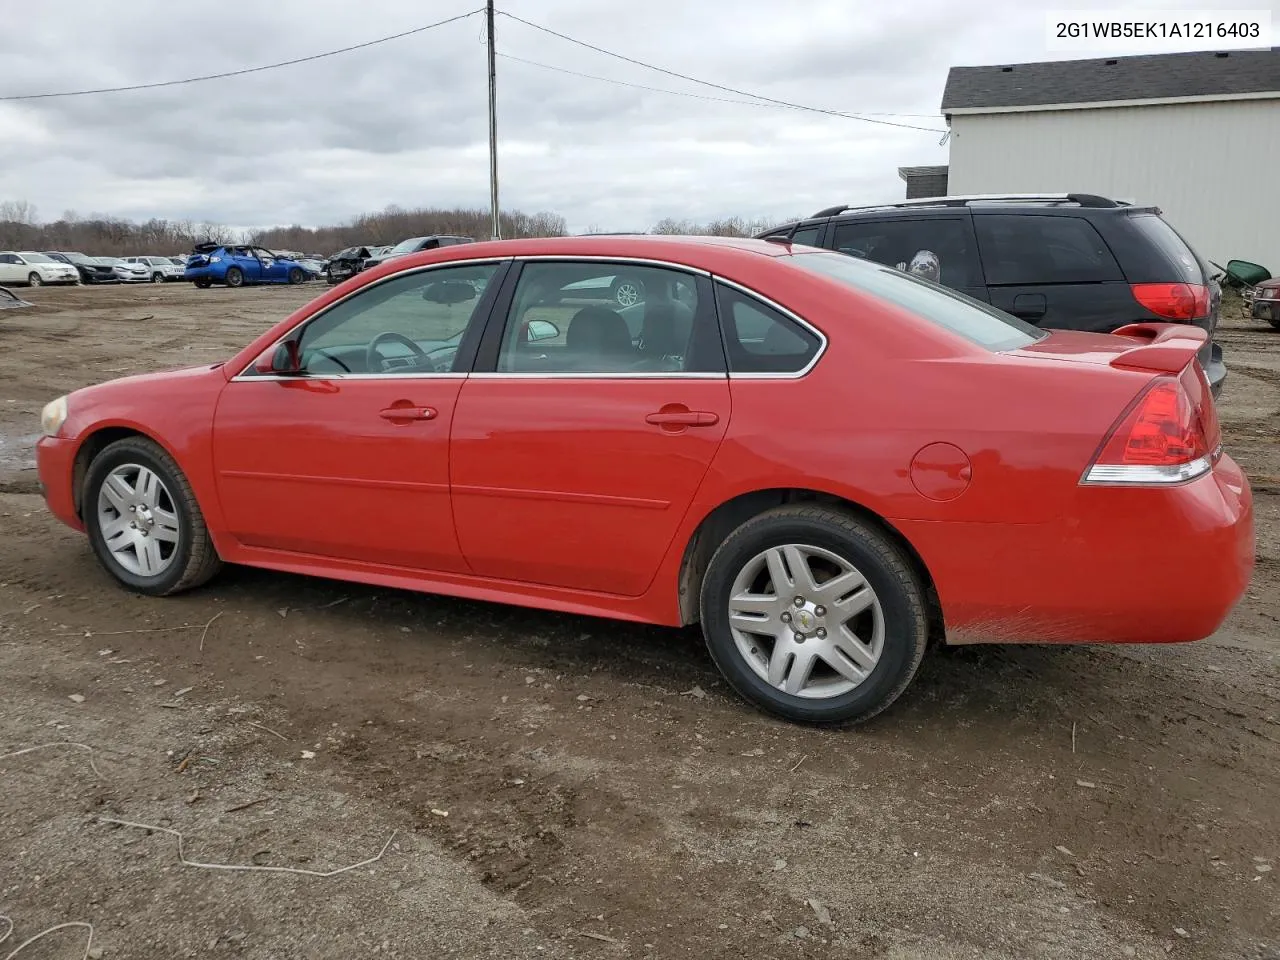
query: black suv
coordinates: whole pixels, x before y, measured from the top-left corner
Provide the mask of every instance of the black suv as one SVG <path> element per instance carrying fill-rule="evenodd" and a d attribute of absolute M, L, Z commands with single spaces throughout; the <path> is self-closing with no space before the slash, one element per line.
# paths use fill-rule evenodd
<path fill-rule="evenodd" d="M 826 248 L 918 273 L 1042 327 L 1105 332 L 1139 321 L 1188 322 L 1204 328 L 1211 337 L 1199 357 L 1216 397 L 1226 375 L 1220 346 L 1213 341 L 1220 305 L 1220 288 L 1206 264 L 1152 206 L 1140 207 L 1090 194 L 1059 194 L 927 198 L 867 207 L 836 206 L 762 234 L 761 238 Z"/>

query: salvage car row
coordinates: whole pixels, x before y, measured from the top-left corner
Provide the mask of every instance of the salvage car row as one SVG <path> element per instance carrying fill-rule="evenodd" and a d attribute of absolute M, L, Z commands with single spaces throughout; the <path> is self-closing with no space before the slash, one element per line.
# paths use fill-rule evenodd
<path fill-rule="evenodd" d="M 112 257 L 91 257 L 79 252 L 2 251 L 0 255 L 0 284 L 38 286 L 49 284 L 86 284 L 132 282 L 163 282 L 184 279 L 185 261 L 180 257 L 137 256 L 124 258 Z"/>

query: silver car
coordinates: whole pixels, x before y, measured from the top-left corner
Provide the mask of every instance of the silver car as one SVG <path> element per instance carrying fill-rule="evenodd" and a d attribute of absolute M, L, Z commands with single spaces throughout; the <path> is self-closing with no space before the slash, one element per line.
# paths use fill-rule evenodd
<path fill-rule="evenodd" d="M 184 269 L 176 266 L 167 258 L 156 256 L 135 256 L 122 258 L 125 263 L 140 265 L 148 269 L 150 282 L 157 283 L 183 279 Z"/>
<path fill-rule="evenodd" d="M 131 263 L 121 258 L 111 257 L 99 257 L 98 262 L 112 267 L 117 278 L 122 282 L 150 282 L 153 277 L 149 266 L 138 263 Z"/>

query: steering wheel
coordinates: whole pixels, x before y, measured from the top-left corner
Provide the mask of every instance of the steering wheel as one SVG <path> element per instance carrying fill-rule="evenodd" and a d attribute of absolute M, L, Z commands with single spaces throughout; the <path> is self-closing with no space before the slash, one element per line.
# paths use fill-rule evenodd
<path fill-rule="evenodd" d="M 429 360 L 427 354 L 418 344 L 408 337 L 398 332 L 389 331 L 378 334 L 369 344 L 366 351 L 366 369 L 370 372 L 382 372 L 387 369 L 386 360 L 380 353 L 378 348 L 384 343 L 395 342 L 407 347 L 413 353 L 415 362 L 423 360 Z"/>

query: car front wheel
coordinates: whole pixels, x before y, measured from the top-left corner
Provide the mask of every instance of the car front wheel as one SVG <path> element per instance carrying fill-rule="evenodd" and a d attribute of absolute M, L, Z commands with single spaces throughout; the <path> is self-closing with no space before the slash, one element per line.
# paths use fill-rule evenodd
<path fill-rule="evenodd" d="M 925 595 L 919 577 L 897 546 L 881 530 L 848 512 L 814 503 L 777 507 L 748 520 L 727 537 L 711 558 L 700 592 L 700 615 L 709 652 L 726 679 L 740 694 L 760 708 L 795 722 L 840 723 L 867 721 L 893 703 L 909 685 L 926 650 L 928 635 Z"/>
<path fill-rule="evenodd" d="M 159 445 L 144 437 L 128 437 L 108 445 L 89 465 L 83 490 L 82 513 L 91 544 L 100 562 L 113 577 L 134 591 L 155 596 L 170 595 L 200 585 L 212 577 L 221 566 L 191 486 L 173 458 Z"/>
<path fill-rule="evenodd" d="M 243 285 L 244 279 L 242 271 L 236 267 L 232 267 L 227 270 L 225 278 L 226 285 L 230 287 L 239 287 Z"/>
<path fill-rule="evenodd" d="M 36 287 L 43 285 L 43 279 L 37 272 L 31 272 L 27 278 L 29 286 Z"/>
<path fill-rule="evenodd" d="M 302 269 L 295 267 L 290 270 L 288 274 L 288 282 L 291 284 L 301 284 L 306 278 Z"/>

